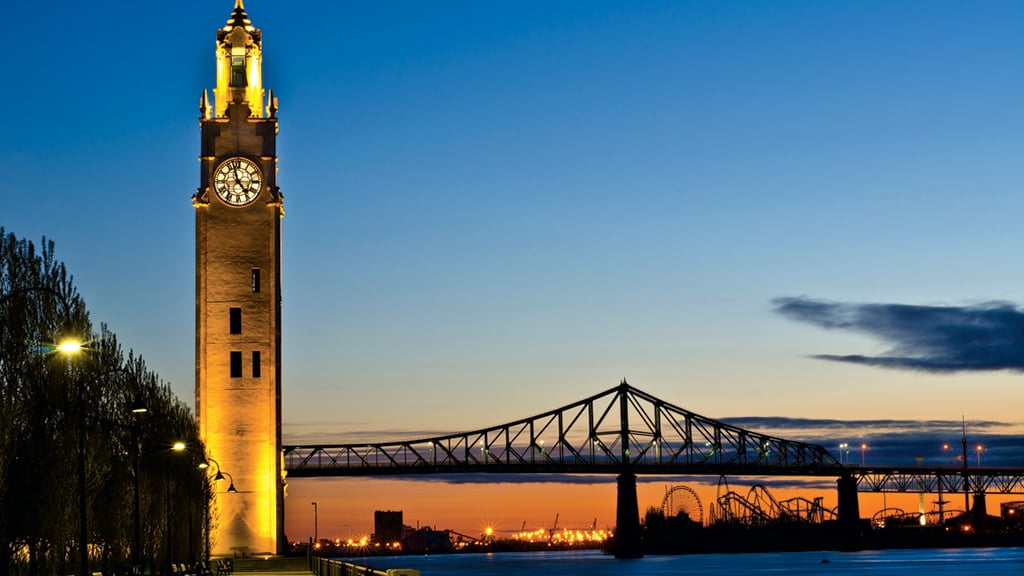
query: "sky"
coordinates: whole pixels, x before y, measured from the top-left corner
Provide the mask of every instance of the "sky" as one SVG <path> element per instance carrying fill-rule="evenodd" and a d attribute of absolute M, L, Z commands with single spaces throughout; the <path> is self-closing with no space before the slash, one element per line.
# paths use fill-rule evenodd
<path fill-rule="evenodd" d="M 788 431 L 827 444 L 871 442 L 867 456 L 912 463 L 911 449 L 897 450 L 898 423 L 938 422 L 915 438 L 959 440 L 957 421 L 976 437 L 1019 431 L 1024 363 L 1021 246 L 1024 49 L 1019 30 L 1024 4 L 1014 1 L 786 1 L 347 2 L 247 0 L 246 11 L 263 34 L 263 84 L 279 98 L 278 181 L 283 193 L 283 424 L 285 444 L 419 437 L 482 428 L 557 408 L 616 385 L 621 380 L 698 414 L 772 425 L 771 418 L 790 418 Z M 191 404 L 194 392 L 194 194 L 199 181 L 199 97 L 214 86 L 214 34 L 231 13 L 233 1 L 98 2 L 8 3 L 0 10 L 0 108 L 6 112 L 0 136 L 0 227 L 22 238 L 54 240 L 91 312 Z M 311 534 L 311 500 L 319 501 L 320 534 L 358 533 L 372 526 L 372 509 L 405 509 L 407 520 L 471 531 L 486 523 L 548 522 L 558 512 L 568 525 L 613 524 L 614 480 L 531 484 L 377 480 L 292 480 L 285 512 L 289 538 Z M 657 504 L 669 478 L 642 484 L 640 508 Z M 984 457 L 1011 464 L 1022 454 L 994 441 Z M 839 421 L 824 433 L 817 420 Z"/>

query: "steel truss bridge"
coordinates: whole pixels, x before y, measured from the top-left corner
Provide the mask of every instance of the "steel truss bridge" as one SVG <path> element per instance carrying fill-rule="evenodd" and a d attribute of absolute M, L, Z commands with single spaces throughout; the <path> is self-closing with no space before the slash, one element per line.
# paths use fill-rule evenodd
<path fill-rule="evenodd" d="M 857 467 L 849 469 L 849 474 L 856 478 L 859 491 L 866 492 L 914 493 L 918 492 L 931 493 L 967 493 L 1024 494 L 1024 471 L 1015 469 L 997 468 L 959 468 L 953 467 L 933 468 L 911 467 Z"/>
<path fill-rule="evenodd" d="M 1024 471 L 999 469 L 867 467 L 844 466 L 822 446 L 790 440 L 750 431 L 699 415 L 638 390 L 623 380 L 618 386 L 590 397 L 529 418 L 472 431 L 434 437 L 389 442 L 283 447 L 284 466 L 289 477 L 358 476 L 483 473 L 617 474 L 618 486 L 616 540 L 618 557 L 640 556 L 639 512 L 636 497 L 636 474 L 667 475 L 812 476 L 837 478 L 839 495 L 838 520 L 855 525 L 860 518 L 856 492 L 924 492 L 1024 494 Z"/>
<path fill-rule="evenodd" d="M 638 390 L 623 381 L 619 386 L 583 400 L 533 417 L 479 430 L 429 438 L 382 443 L 303 446 L 284 447 L 285 466 L 290 477 L 487 472 L 492 473 L 621 473 L 625 467 L 642 474 L 741 474 L 838 475 L 839 462 L 823 447 L 752 432 L 693 413 Z"/>

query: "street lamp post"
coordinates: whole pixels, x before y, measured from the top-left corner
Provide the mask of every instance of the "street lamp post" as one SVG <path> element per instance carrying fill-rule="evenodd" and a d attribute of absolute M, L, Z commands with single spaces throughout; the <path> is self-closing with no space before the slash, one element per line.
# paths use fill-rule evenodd
<path fill-rule="evenodd" d="M 141 459 L 141 442 L 138 417 L 132 423 L 134 458 L 134 472 L 133 477 L 134 499 L 133 505 L 134 509 L 133 560 L 135 566 L 140 567 L 142 563 L 141 552 L 141 512 L 140 489 Z M 137 416 L 148 412 L 148 406 L 142 398 L 140 392 L 130 407 L 131 412 Z"/>
<path fill-rule="evenodd" d="M 87 506 L 86 465 L 86 422 L 84 396 L 85 383 L 79 383 L 78 388 L 79 439 L 78 448 L 78 481 L 80 524 L 80 568 L 82 576 L 89 576 L 88 547 Z"/>
<path fill-rule="evenodd" d="M 171 563 L 172 538 L 171 529 L 171 456 L 168 453 L 166 471 L 167 471 L 166 480 L 166 567 L 170 573 Z M 171 452 L 180 452 L 185 450 L 185 446 L 184 442 L 178 441 L 171 446 Z"/>
<path fill-rule="evenodd" d="M 199 463 L 198 468 L 206 470 L 212 462 L 216 467 L 216 473 L 214 477 L 214 481 L 219 482 L 223 480 L 227 477 L 230 482 L 226 493 L 236 493 L 237 491 L 234 485 L 232 476 L 228 473 L 223 471 L 217 461 L 212 458 L 204 457 Z M 206 499 L 204 507 L 205 515 L 204 519 L 205 541 L 205 558 L 207 562 L 210 560 L 211 553 L 210 532 L 210 525 L 211 521 L 210 514 L 210 500 Z"/>
<path fill-rule="evenodd" d="M 87 378 L 79 378 L 77 382 L 78 424 L 79 431 L 78 452 L 78 481 L 80 537 L 80 575 L 90 576 L 88 548 L 88 498 L 86 478 L 86 439 L 87 431 L 86 400 L 85 395 L 87 388 L 104 377 L 117 373 L 132 374 L 127 368 L 117 367 L 98 372 Z M 139 454 L 138 435 L 136 431 L 135 476 L 134 480 L 135 500 L 135 559 L 140 563 L 139 551 L 141 543 L 139 489 Z M 81 343 L 71 340 L 66 340 L 56 347 L 61 352 L 70 357 L 81 350 Z M 132 404 L 131 411 L 137 414 L 146 412 L 148 408 L 139 396 Z"/>
<path fill-rule="evenodd" d="M 141 510 L 140 487 L 141 457 L 141 443 L 139 436 L 138 426 L 136 423 L 133 427 L 133 443 L 134 453 L 133 458 L 134 462 L 133 487 L 134 491 L 133 498 L 134 527 L 133 536 L 133 561 L 135 566 L 141 566 Z"/>
<path fill-rule="evenodd" d="M 314 546 L 319 545 L 318 534 L 318 504 L 315 500 L 310 504 L 312 504 L 314 511 Z"/>

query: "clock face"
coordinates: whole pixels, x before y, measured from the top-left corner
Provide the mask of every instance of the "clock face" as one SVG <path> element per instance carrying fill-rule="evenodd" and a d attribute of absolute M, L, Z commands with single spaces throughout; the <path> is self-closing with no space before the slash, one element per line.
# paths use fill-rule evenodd
<path fill-rule="evenodd" d="M 243 206 L 252 202 L 258 195 L 262 187 L 262 175 L 259 168 L 254 162 L 242 157 L 234 157 L 226 160 L 219 165 L 215 171 L 213 185 L 218 197 L 226 203 L 233 206 Z"/>

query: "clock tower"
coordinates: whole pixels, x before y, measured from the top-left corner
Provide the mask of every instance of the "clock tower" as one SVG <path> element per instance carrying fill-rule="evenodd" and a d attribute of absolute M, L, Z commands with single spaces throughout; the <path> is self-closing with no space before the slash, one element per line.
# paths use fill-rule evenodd
<path fill-rule="evenodd" d="M 281 223 L 284 202 L 276 181 L 277 102 L 271 93 L 264 97 L 261 68 L 262 33 L 251 24 L 241 0 L 236 0 L 229 20 L 216 34 L 216 85 L 211 102 L 205 89 L 200 102 L 201 153 L 200 158 L 200 185 L 192 200 L 196 213 L 196 416 L 209 459 L 230 477 L 238 493 L 225 493 L 225 487 L 217 485 L 211 532 L 213 555 L 279 553 L 283 545 L 283 482 L 281 458 Z"/>

